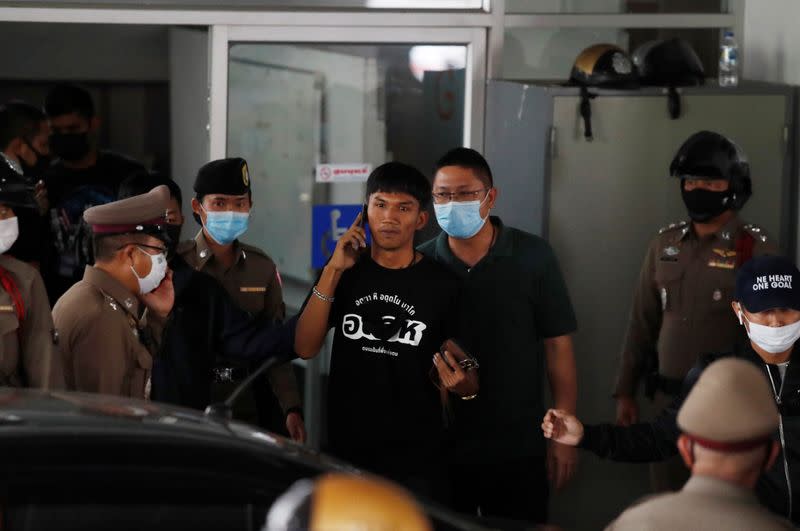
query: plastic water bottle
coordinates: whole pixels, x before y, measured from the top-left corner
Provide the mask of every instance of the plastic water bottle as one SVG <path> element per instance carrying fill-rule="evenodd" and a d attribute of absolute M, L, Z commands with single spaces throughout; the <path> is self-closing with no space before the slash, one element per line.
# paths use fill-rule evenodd
<path fill-rule="evenodd" d="M 738 85 L 739 77 L 738 45 L 732 31 L 725 31 L 721 47 L 718 79 L 720 87 L 734 87 Z"/>

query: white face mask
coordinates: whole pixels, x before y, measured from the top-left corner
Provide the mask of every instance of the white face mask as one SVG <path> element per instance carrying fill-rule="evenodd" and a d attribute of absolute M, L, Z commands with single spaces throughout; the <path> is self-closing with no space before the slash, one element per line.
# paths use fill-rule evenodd
<path fill-rule="evenodd" d="M 4 220 L 0 220 L 0 254 L 7 252 L 12 246 L 18 238 L 19 232 L 18 218 L 16 216 Z"/>
<path fill-rule="evenodd" d="M 140 293 L 143 295 L 151 292 L 157 288 L 166 275 L 167 267 L 167 260 L 164 253 L 160 253 L 153 255 L 146 252 L 137 246 L 137 249 L 148 256 L 151 261 L 151 266 L 150 271 L 145 277 L 140 277 L 132 265 L 130 266 L 139 283 Z"/>
<path fill-rule="evenodd" d="M 744 316 L 740 309 L 738 315 L 740 324 L 744 324 L 746 320 L 748 325 L 746 328 L 748 335 L 752 342 L 768 353 L 773 354 L 778 354 L 789 350 L 800 337 L 800 321 L 788 325 L 777 327 L 771 327 L 757 324 L 750 321 Z"/>

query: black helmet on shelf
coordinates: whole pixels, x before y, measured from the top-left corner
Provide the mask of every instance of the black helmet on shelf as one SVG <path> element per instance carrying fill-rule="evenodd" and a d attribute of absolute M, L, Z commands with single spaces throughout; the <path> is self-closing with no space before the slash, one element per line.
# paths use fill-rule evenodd
<path fill-rule="evenodd" d="M 705 84 L 705 72 L 702 64 L 696 52 L 688 42 L 679 38 L 672 38 L 646 42 L 637 48 L 632 59 L 638 70 L 642 85 L 667 87 L 669 91 L 668 110 L 671 117 L 676 120 L 681 114 L 681 102 L 676 87 L 699 86 Z"/>
<path fill-rule="evenodd" d="M 584 123 L 584 137 L 590 142 L 593 138 L 590 100 L 597 96 L 589 92 L 588 87 L 596 87 L 634 89 L 639 87 L 637 70 L 628 54 L 618 46 L 613 44 L 596 44 L 585 49 L 579 53 L 574 62 L 568 84 L 581 86 L 581 96 L 580 113 Z"/>
<path fill-rule="evenodd" d="M 703 85 L 705 81 L 705 72 L 702 64 L 696 52 L 688 42 L 679 38 L 650 41 L 638 47 L 633 54 L 632 59 L 639 72 L 640 80 L 642 85 L 674 87 L 693 86 Z"/>
<path fill-rule="evenodd" d="M 743 151 L 733 141 L 721 134 L 710 131 L 701 131 L 694 134 L 685 141 L 678 150 L 670 165 L 670 175 L 683 179 L 724 179 L 729 181 L 730 189 L 733 194 L 733 210 L 740 210 L 752 194 L 752 185 L 750 175 L 750 166 Z"/>
<path fill-rule="evenodd" d="M 629 88 L 635 88 L 639 85 L 636 67 L 628 54 L 618 46 L 613 44 L 596 44 L 585 49 L 579 53 L 574 62 L 570 76 L 570 82 L 583 86 Z"/>

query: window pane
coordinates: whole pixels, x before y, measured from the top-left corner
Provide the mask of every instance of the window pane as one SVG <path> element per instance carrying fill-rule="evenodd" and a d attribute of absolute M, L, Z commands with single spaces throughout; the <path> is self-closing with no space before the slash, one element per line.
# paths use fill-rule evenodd
<path fill-rule="evenodd" d="M 707 77 L 713 78 L 717 77 L 720 34 L 720 30 L 716 28 L 700 29 L 662 29 L 568 28 L 511 28 L 506 30 L 503 54 L 503 77 L 509 79 L 567 80 L 576 57 L 586 47 L 600 43 L 612 43 L 632 52 L 640 45 L 650 40 L 677 37 L 687 40 L 695 50 L 703 63 Z"/>
<path fill-rule="evenodd" d="M 506 0 L 506 13 L 514 14 L 537 13 L 573 13 L 577 14 L 632 13 L 728 13 L 728 2 L 724 0 Z"/>
<path fill-rule="evenodd" d="M 315 182 L 315 165 L 325 163 L 376 167 L 387 161 L 396 160 L 411 164 L 427 174 L 444 151 L 463 144 L 467 53 L 465 46 L 414 44 L 233 44 L 229 54 L 228 156 L 242 156 L 248 161 L 253 189 L 254 209 L 250 229 L 244 241 L 262 248 L 275 260 L 284 278 L 302 282 L 312 281 L 315 275 L 311 268 L 312 242 L 312 206 L 328 204 L 361 204 L 364 198 L 365 182 Z M 327 226 L 336 237 L 342 223 L 332 218 Z M 314 241 L 316 249 L 332 240 L 328 236 L 326 242 Z"/>
<path fill-rule="evenodd" d="M 260 9 L 265 8 L 296 8 L 335 9 L 339 8 L 354 9 L 411 9 L 428 10 L 433 9 L 478 10 L 483 8 L 483 0 L 227 0 L 223 3 L 218 0 L 90 0 L 82 3 L 83 5 L 104 7 L 113 6 L 136 7 L 135 6 L 171 8 L 175 7 L 186 8 L 231 8 L 235 9 L 244 8 Z M 67 4 L 74 5 L 76 0 L 26 0 L 26 6 Z"/>

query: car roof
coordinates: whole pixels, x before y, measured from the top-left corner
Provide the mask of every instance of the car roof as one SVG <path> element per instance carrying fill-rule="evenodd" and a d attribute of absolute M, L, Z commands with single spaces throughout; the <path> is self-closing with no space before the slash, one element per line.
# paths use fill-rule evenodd
<path fill-rule="evenodd" d="M 52 437 L 59 434 L 89 438 L 96 435 L 107 439 L 113 435 L 128 440 L 135 438 L 154 440 L 192 442 L 212 446 L 245 448 L 250 451 L 259 451 L 290 459 L 321 470 L 358 471 L 351 466 L 281 436 L 244 423 L 208 416 L 199 411 L 160 403 L 108 395 L 60 391 L 49 391 L 0 387 L 0 441 L 13 437 Z"/>

